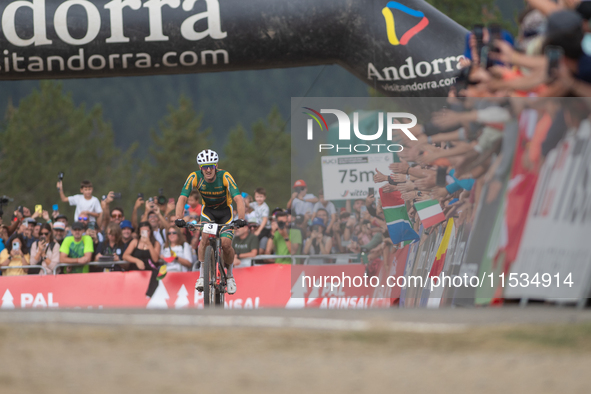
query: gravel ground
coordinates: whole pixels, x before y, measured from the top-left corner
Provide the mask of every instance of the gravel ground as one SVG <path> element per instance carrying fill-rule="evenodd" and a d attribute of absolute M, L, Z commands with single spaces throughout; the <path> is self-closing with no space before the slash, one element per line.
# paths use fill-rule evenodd
<path fill-rule="evenodd" d="M 459 312 L 454 320 L 468 325 L 458 332 L 442 333 L 399 332 L 381 328 L 328 330 L 254 327 L 188 327 L 164 325 L 115 324 L 27 323 L 22 316 L 11 320 L 5 312 L 0 313 L 0 361 L 0 394 L 31 393 L 87 394 L 120 393 L 186 393 L 190 392 L 233 393 L 324 393 L 395 392 L 480 393 L 590 393 L 591 379 L 588 370 L 591 363 L 591 326 L 587 312 L 557 311 L 553 309 L 534 318 L 530 312 L 520 324 L 518 310 L 505 316 L 508 324 L 500 324 L 498 311 L 485 312 L 473 310 Z M 420 316 L 429 323 L 446 323 L 455 312 L 449 309 L 446 313 L 403 313 L 377 312 L 363 313 L 293 312 L 293 316 L 305 318 L 323 317 L 362 320 L 420 321 Z M 238 312 L 236 315 L 259 316 L 266 315 L 290 316 L 290 312 Z M 225 316 L 225 310 L 208 313 Z M 559 316 L 551 322 L 546 315 Z M 38 316 L 35 321 L 48 321 Z"/>

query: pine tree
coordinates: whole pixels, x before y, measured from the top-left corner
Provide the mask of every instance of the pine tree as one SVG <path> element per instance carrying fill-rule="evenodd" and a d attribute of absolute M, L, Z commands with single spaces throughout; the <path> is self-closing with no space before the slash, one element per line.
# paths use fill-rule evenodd
<path fill-rule="evenodd" d="M 57 174 L 61 171 L 65 172 L 64 187 L 66 195 L 78 194 L 80 182 L 86 179 L 93 182 L 95 196 L 105 194 L 115 185 L 122 185 L 120 191 L 125 193 L 130 175 L 131 157 L 135 146 L 124 154 L 114 146 L 112 127 L 103 120 L 101 106 L 96 106 L 87 111 L 83 104 L 76 108 L 70 94 L 63 94 L 61 85 L 50 81 L 42 81 L 38 90 L 33 92 L 19 103 L 18 107 L 9 106 L 3 130 L 0 134 L 0 194 L 6 194 L 15 198 L 15 205 L 24 205 L 32 209 L 37 204 L 41 204 L 45 210 L 51 210 L 51 206 L 59 202 L 60 212 L 72 215 L 75 209 L 60 201 L 56 190 Z"/>
<path fill-rule="evenodd" d="M 168 114 L 160 123 L 158 131 L 152 129 L 151 134 L 152 145 L 148 158 L 144 163 L 139 177 L 141 183 L 138 187 L 138 191 L 145 193 L 146 198 L 157 194 L 158 189 L 163 188 L 167 197 L 178 197 L 185 180 L 190 173 L 197 170 L 196 156 L 202 149 L 213 148 L 210 136 L 211 130 L 201 130 L 202 116 L 195 112 L 192 101 L 185 96 L 180 96 L 178 107 L 168 106 Z"/>
<path fill-rule="evenodd" d="M 285 121 L 275 106 L 270 112 L 266 120 L 260 120 L 253 124 L 249 133 L 240 125 L 231 131 L 224 147 L 225 158 L 221 163 L 221 167 L 229 171 L 237 182 L 239 189 L 253 196 L 255 188 L 264 187 L 267 192 L 267 203 L 271 209 L 275 207 L 284 207 L 290 196 L 291 184 L 291 145 L 290 134 L 285 131 Z"/>

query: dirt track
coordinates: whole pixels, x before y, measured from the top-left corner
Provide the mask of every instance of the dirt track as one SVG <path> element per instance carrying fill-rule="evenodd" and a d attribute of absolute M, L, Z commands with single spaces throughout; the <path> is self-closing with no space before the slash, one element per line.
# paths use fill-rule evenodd
<path fill-rule="evenodd" d="M 418 334 L 374 331 L 367 332 L 237 328 L 230 329 L 120 326 L 91 326 L 67 324 L 0 324 L 1 346 L 0 393 L 82 393 L 86 394 L 111 393 L 306 393 L 310 392 L 341 393 L 379 392 L 454 393 L 590 393 L 591 323 L 584 322 L 558 326 L 476 327 L 462 333 L 442 334 Z"/>

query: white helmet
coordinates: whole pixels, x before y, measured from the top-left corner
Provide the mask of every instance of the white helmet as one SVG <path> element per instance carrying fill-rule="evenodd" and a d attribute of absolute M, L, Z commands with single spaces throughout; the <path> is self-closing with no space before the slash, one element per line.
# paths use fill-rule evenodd
<path fill-rule="evenodd" d="M 208 149 L 202 151 L 198 154 L 196 159 L 199 166 L 201 166 L 209 164 L 217 164 L 219 159 L 218 155 L 215 151 Z"/>

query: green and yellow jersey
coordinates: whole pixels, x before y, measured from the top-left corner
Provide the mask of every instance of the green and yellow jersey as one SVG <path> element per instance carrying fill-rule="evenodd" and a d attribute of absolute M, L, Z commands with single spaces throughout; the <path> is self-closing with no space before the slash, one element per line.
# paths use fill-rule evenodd
<path fill-rule="evenodd" d="M 230 173 L 222 169 L 217 169 L 215 181 L 210 183 L 205 180 L 201 171 L 192 172 L 188 177 L 181 192 L 181 196 L 188 197 L 190 193 L 194 188 L 198 189 L 202 197 L 204 206 L 214 209 L 222 209 L 227 207 L 231 207 L 233 199 L 236 196 L 241 194 L 233 178 Z"/>

